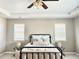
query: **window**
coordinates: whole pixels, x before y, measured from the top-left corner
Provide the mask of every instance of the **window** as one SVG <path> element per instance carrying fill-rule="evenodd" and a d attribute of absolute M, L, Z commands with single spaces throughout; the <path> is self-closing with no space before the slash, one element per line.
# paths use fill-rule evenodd
<path fill-rule="evenodd" d="M 16 41 L 20 41 L 24 40 L 24 24 L 14 24 L 14 40 Z"/>
<path fill-rule="evenodd" d="M 66 29 L 65 31 L 66 27 L 65 24 L 55 24 L 55 40 L 58 41 L 65 41 L 66 39 Z"/>

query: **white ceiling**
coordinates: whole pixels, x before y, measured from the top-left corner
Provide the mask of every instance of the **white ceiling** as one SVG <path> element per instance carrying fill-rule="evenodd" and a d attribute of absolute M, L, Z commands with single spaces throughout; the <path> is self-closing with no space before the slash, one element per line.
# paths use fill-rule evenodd
<path fill-rule="evenodd" d="M 0 13 L 3 12 L 3 13 L 9 15 L 7 16 L 11 18 L 12 17 L 18 18 L 16 17 L 25 17 L 23 18 L 27 17 L 31 17 L 29 16 L 36 17 L 70 17 L 71 16 L 72 17 L 71 13 L 75 11 L 75 10 L 79 11 L 78 7 L 79 9 L 79 0 L 66 0 L 52 1 L 47 1 L 43 2 L 48 6 L 48 9 L 46 10 L 42 8 L 38 9 L 34 7 L 33 7 L 29 9 L 26 7 L 29 5 L 34 1 L 36 0 L 0 0 L 0 6 L 1 10 L 0 8 Z"/>

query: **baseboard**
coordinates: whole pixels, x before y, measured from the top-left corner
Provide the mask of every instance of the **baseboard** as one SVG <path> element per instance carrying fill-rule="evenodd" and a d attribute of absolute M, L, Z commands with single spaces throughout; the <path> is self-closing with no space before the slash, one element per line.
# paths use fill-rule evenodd
<path fill-rule="evenodd" d="M 6 51 L 8 52 L 4 52 L 0 53 L 0 57 L 1 56 L 5 54 L 15 54 L 15 52 L 11 51 Z"/>
<path fill-rule="evenodd" d="M 66 54 L 73 54 L 79 56 L 79 53 L 75 52 L 63 52 Z"/>
<path fill-rule="evenodd" d="M 79 53 L 76 53 L 77 56 L 79 56 Z"/>
<path fill-rule="evenodd" d="M 64 52 L 64 54 L 76 54 L 76 52 Z"/>
<path fill-rule="evenodd" d="M 4 53 L 0 53 L 0 56 L 4 55 L 6 53 L 2 52 Z"/>
<path fill-rule="evenodd" d="M 3 52 L 6 54 L 6 53 L 8 54 L 12 54 L 16 53 L 12 51 Z"/>

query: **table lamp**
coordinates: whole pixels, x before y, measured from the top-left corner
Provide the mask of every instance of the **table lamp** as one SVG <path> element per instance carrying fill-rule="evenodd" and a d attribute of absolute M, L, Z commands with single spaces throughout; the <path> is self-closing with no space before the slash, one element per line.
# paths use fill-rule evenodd
<path fill-rule="evenodd" d="M 21 46 L 21 42 L 19 40 L 16 44 L 17 49 L 19 49 Z"/>

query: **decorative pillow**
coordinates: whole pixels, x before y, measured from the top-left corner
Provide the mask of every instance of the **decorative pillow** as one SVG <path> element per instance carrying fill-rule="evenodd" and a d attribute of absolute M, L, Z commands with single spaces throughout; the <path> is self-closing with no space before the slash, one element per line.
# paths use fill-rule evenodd
<path fill-rule="evenodd" d="M 32 43 L 33 41 L 33 45 L 40 45 L 42 41 L 41 39 L 37 40 L 39 39 L 33 39 Z"/>
<path fill-rule="evenodd" d="M 35 39 L 40 40 L 41 38 L 41 36 L 32 36 L 33 41 L 34 39 L 37 40 Z"/>
<path fill-rule="evenodd" d="M 49 42 L 40 40 L 41 41 L 37 40 L 39 41 L 35 40 L 33 41 L 33 45 L 49 45 L 50 43 Z"/>
<path fill-rule="evenodd" d="M 46 44 L 50 44 L 49 37 L 50 36 L 47 36 L 43 37 L 45 36 L 41 37 L 42 41 Z"/>
<path fill-rule="evenodd" d="M 32 41 L 33 45 L 46 45 L 50 44 L 49 38 L 50 40 L 49 36 L 44 36 L 38 35 L 40 36 L 32 36 Z"/>

